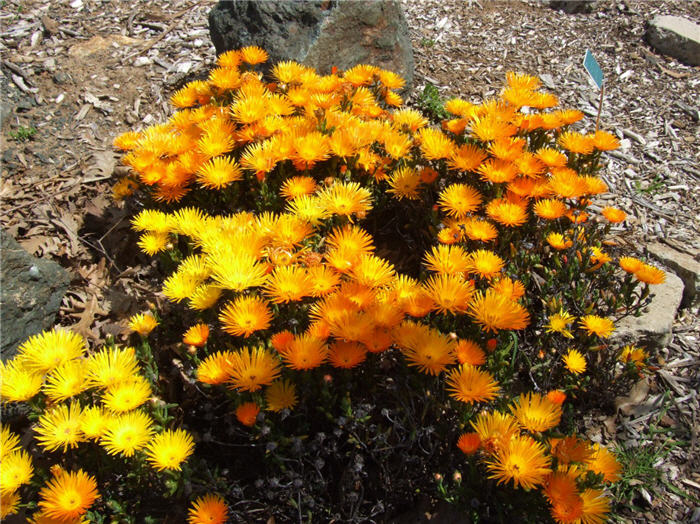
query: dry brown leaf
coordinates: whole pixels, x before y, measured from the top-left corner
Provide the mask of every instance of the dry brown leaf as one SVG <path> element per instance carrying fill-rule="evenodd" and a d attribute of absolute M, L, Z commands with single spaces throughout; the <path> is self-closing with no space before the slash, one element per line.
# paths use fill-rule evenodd
<path fill-rule="evenodd" d="M 96 295 L 90 295 L 90 297 L 87 301 L 83 303 L 83 308 L 82 312 L 78 314 L 74 313 L 70 315 L 79 319 L 77 323 L 70 327 L 71 330 L 84 336 L 91 339 L 96 339 L 99 337 L 91 329 L 93 323 L 97 315 L 104 316 L 108 315 L 109 312 L 102 309 Z"/>
<path fill-rule="evenodd" d="M 640 404 L 646 399 L 649 391 L 649 385 L 645 377 L 637 382 L 632 388 L 627 396 L 623 397 L 617 397 L 615 402 L 617 409 L 627 416 Z"/>
<path fill-rule="evenodd" d="M 117 163 L 117 155 L 111 150 L 94 152 L 89 161 L 90 165 L 85 171 L 85 178 L 81 181 L 85 183 L 93 182 L 110 178 L 113 174 Z"/>

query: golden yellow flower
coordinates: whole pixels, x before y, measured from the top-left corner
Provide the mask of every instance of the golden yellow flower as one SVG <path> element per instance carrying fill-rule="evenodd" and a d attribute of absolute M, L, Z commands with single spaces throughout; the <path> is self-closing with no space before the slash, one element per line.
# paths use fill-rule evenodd
<path fill-rule="evenodd" d="M 231 354 L 229 358 L 230 364 L 230 377 L 229 382 L 231 387 L 243 391 L 249 391 L 253 392 L 259 390 L 262 386 L 271 384 L 280 374 L 280 362 L 272 353 L 263 348 L 259 347 L 254 349 L 245 348 Z"/>
<path fill-rule="evenodd" d="M 647 264 L 642 264 L 641 267 L 636 270 L 634 274 L 638 280 L 647 284 L 656 285 L 664 283 L 666 279 L 666 275 L 664 271 L 651 265 Z"/>
<path fill-rule="evenodd" d="M 265 398 L 267 406 L 267 409 L 277 412 L 286 409 L 292 409 L 297 403 L 296 387 L 291 381 L 284 379 L 282 380 L 278 380 L 269 385 L 265 392 Z"/>
<path fill-rule="evenodd" d="M 607 318 L 601 317 L 594 315 L 587 315 L 580 318 L 580 327 L 585 330 L 589 336 L 595 335 L 604 338 L 608 338 L 615 328 L 613 321 Z"/>
<path fill-rule="evenodd" d="M 548 333 L 558 333 L 568 338 L 574 338 L 572 333 L 567 327 L 574 322 L 575 318 L 574 316 L 560 309 L 558 313 L 551 315 L 548 323 L 545 327 Z"/>
<path fill-rule="evenodd" d="M 586 371 L 586 361 L 583 355 L 578 351 L 574 349 L 570 349 L 567 353 L 562 359 L 565 366 L 572 374 L 578 375 Z"/>
<path fill-rule="evenodd" d="M 457 400 L 470 404 L 476 402 L 482 402 L 494 399 L 499 390 L 498 383 L 489 372 L 481 370 L 474 366 L 469 364 L 464 364 L 450 371 L 446 376 L 446 389 L 451 396 Z"/>
<path fill-rule="evenodd" d="M 147 336 L 159 323 L 157 319 L 149 312 L 146 313 L 136 314 L 129 319 L 129 329 L 138 333 L 142 336 Z"/>
<path fill-rule="evenodd" d="M 71 403 L 70 406 L 63 404 L 47 410 L 40 416 L 35 431 L 37 435 L 37 439 L 42 447 L 48 451 L 53 451 L 60 448 L 65 452 L 69 448 L 73 448 L 77 447 L 79 443 L 85 441 L 85 437 L 81 430 L 82 415 L 79 403 Z"/>
<path fill-rule="evenodd" d="M 506 329 L 515 330 L 524 329 L 529 323 L 530 318 L 528 313 L 523 306 L 510 298 L 497 293 L 492 290 L 487 290 L 485 293 L 477 292 L 472 299 L 468 307 L 468 313 L 486 332 L 495 332 Z"/>
<path fill-rule="evenodd" d="M 180 470 L 182 463 L 192 454 L 194 447 L 194 442 L 192 436 L 181 428 L 176 430 L 167 430 L 153 437 L 145 449 L 147 459 L 155 469 L 159 471 L 168 470 Z"/>
<path fill-rule="evenodd" d="M 561 405 L 554 404 L 548 398 L 537 393 L 530 393 L 526 394 L 522 394 L 514 400 L 510 410 L 523 427 L 532 432 L 542 432 L 555 427 L 559 424 L 562 413 Z"/>
<path fill-rule="evenodd" d="M 474 188 L 466 184 L 456 183 L 448 186 L 440 193 L 439 204 L 442 210 L 450 216 L 457 218 L 465 217 L 469 213 L 476 211 L 482 202 L 483 198 L 481 194 Z"/>
<path fill-rule="evenodd" d="M 227 303 L 220 313 L 219 318 L 224 330 L 231 335 L 248 337 L 255 332 L 268 328 L 272 319 L 272 314 L 266 301 L 254 295 L 241 295 L 232 302 Z"/>
<path fill-rule="evenodd" d="M 550 472 L 551 457 L 546 454 L 543 445 L 527 436 L 514 436 L 500 448 L 496 450 L 495 455 L 486 462 L 487 468 L 490 472 L 489 478 L 498 480 L 499 484 L 512 481 L 515 487 L 521 487 L 527 490 L 533 489 L 538 485 L 542 484 L 545 478 Z"/>

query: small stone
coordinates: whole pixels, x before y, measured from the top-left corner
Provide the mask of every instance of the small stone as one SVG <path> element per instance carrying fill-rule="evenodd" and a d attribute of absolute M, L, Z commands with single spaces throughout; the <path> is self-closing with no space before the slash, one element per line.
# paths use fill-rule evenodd
<path fill-rule="evenodd" d="M 59 84 L 64 84 L 68 82 L 70 78 L 67 74 L 60 71 L 54 74 L 52 78 L 53 78 L 54 83 Z"/>
<path fill-rule="evenodd" d="M 700 263 L 691 256 L 664 244 L 660 243 L 654 243 L 647 246 L 648 253 L 675 272 L 683 281 L 684 285 L 683 299 L 681 303 L 681 307 L 686 307 L 693 306 L 700 303 Z"/>
<path fill-rule="evenodd" d="M 656 351 L 664 347 L 671 341 L 672 333 L 672 326 L 683 296 L 683 282 L 678 276 L 671 272 L 666 272 L 666 280 L 663 284 L 650 286 L 651 292 L 654 296 L 650 304 L 639 317 L 628 316 L 616 323 L 616 328 L 609 341 L 616 345 L 637 344 L 651 350 Z"/>
<path fill-rule="evenodd" d="M 141 56 L 135 59 L 133 64 L 135 67 L 139 67 L 151 64 L 153 63 L 151 59 L 147 57 Z"/>
<path fill-rule="evenodd" d="M 661 53 L 676 58 L 686 64 L 695 66 L 700 65 L 700 26 L 687 18 L 665 15 L 655 17 L 647 26 L 645 37 L 649 44 Z"/>

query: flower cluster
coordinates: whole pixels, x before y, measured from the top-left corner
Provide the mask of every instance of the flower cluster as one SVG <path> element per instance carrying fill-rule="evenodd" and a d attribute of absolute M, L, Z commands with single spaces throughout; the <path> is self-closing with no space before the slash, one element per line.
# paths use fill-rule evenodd
<path fill-rule="evenodd" d="M 25 402 L 36 411 L 37 418 L 33 431 L 35 441 L 45 453 L 60 451 L 64 454 L 90 442 L 97 443 L 107 454 L 146 460 L 156 470 L 178 470 L 194 449 L 193 437 L 181 429 L 156 432 L 157 425 L 147 411 L 147 406 L 153 395 L 151 383 L 140 372 L 140 366 L 134 348 L 109 347 L 90 353 L 82 336 L 57 328 L 34 336 L 21 344 L 16 356 L 0 366 L 1 387 L 0 394 L 3 403 Z M 40 492 L 40 512 L 34 518 L 52 518 L 64 522 L 78 522 L 99 496 L 95 478 L 81 470 L 69 473 L 56 464 L 53 478 Z M 13 514 L 19 502 L 18 488 L 32 480 L 33 467 L 30 455 L 19 447 L 19 438 L 3 425 L 1 449 L 3 464 L 0 486 L 3 516 Z"/>
<path fill-rule="evenodd" d="M 163 282 L 162 293 L 173 303 L 186 304 L 189 328 L 179 332 L 199 383 L 227 387 L 236 403 L 235 417 L 246 427 L 255 427 L 261 409 L 283 413 L 303 402 L 296 385 L 318 368 L 351 369 L 395 355 L 423 375 L 439 379 L 451 404 L 475 430 L 460 437 L 459 446 L 466 454 L 478 451 L 490 478 L 526 489 L 541 488 L 557 522 L 601 522 L 610 506 L 600 487 L 616 478 L 614 456 L 575 437 L 553 434 L 562 416 L 561 403 L 582 393 L 588 383 L 643 370 L 648 356 L 641 348 L 627 347 L 615 352 L 609 341 L 619 315 L 632 314 L 649 300 L 649 285 L 664 282 L 664 272 L 638 259 L 622 256 L 609 233 L 626 219 L 624 211 L 606 206 L 597 216 L 594 198 L 608 190 L 598 173 L 602 153 L 620 146 L 615 136 L 602 130 L 582 134 L 573 128 L 584 116 L 579 110 L 556 109 L 558 98 L 541 90 L 538 78 L 509 72 L 500 97 L 477 104 L 454 98 L 444 105 L 449 118 L 435 127 L 417 111 L 400 107 L 403 78 L 368 64 L 325 75 L 295 62 L 279 62 L 268 80 L 254 68 L 268 59 L 264 50 L 250 47 L 221 54 L 208 79 L 189 83 L 171 98 L 178 111 L 165 123 L 117 137 L 114 143 L 133 173 L 115 186 L 115 196 L 123 197 L 140 186 L 152 203 L 131 220 L 143 253 L 166 253 L 178 266 Z M 130 387 L 130 397 L 107 392 L 102 402 L 113 411 L 138 395 L 138 387 Z M 145 336 L 158 324 L 153 315 L 132 318 L 131 328 Z M 191 513 L 226 510 L 213 498 L 204 498 L 196 503 Z M 537 390 L 551 390 L 548 396 L 516 393 L 534 385 Z M 526 347 L 519 349 L 519 331 L 532 334 Z M 510 403 L 510 413 L 496 409 Z"/>

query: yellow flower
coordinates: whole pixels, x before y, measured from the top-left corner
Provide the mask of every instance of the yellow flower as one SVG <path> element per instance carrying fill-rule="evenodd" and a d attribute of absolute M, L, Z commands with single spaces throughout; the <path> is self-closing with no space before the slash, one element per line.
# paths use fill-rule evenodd
<path fill-rule="evenodd" d="M 121 413 L 133 410 L 140 406 L 150 398 L 152 393 L 148 381 L 137 375 L 123 382 L 110 386 L 102 399 L 103 404 L 106 408 L 115 413 Z"/>
<path fill-rule="evenodd" d="M 370 191 L 362 187 L 356 182 L 335 182 L 334 184 L 322 190 L 319 194 L 324 207 L 329 213 L 344 216 L 356 215 L 362 218 L 372 208 Z"/>
<path fill-rule="evenodd" d="M 550 469 L 551 457 L 546 456 L 544 446 L 527 436 L 514 436 L 501 448 L 496 450 L 495 456 L 487 461 L 487 467 L 490 472 L 489 478 L 498 480 L 499 485 L 512 480 L 515 487 L 521 487 L 527 490 L 532 489 L 543 482 Z"/>
<path fill-rule="evenodd" d="M 494 199 L 488 203 L 486 210 L 487 215 L 495 221 L 507 227 L 516 227 L 525 223 L 528 218 L 527 211 L 523 206 L 516 203 L 510 202 L 504 199 Z"/>
<path fill-rule="evenodd" d="M 620 142 L 615 136 L 610 133 L 601 130 L 597 130 L 594 134 L 591 138 L 592 138 L 592 143 L 594 148 L 598 150 L 603 151 L 618 149 L 620 146 Z"/>
<path fill-rule="evenodd" d="M 589 336 L 596 335 L 602 338 L 606 338 L 609 337 L 615 328 L 613 321 L 607 318 L 601 317 L 594 315 L 587 315 L 580 318 L 580 327 L 586 330 Z"/>
<path fill-rule="evenodd" d="M 20 501 L 20 496 L 18 491 L 13 491 L 15 492 L 0 495 L 0 518 L 4 518 L 8 516 L 16 514 L 17 512 Z"/>
<path fill-rule="evenodd" d="M 559 136 L 557 140 L 558 144 L 565 149 L 573 153 L 577 153 L 587 155 L 593 151 L 593 143 L 591 138 L 573 131 L 566 131 Z"/>
<path fill-rule="evenodd" d="M 458 341 L 455 348 L 455 352 L 457 359 L 460 364 L 467 364 L 477 366 L 484 364 L 486 361 L 486 356 L 483 350 L 476 342 L 466 339 Z"/>
<path fill-rule="evenodd" d="M 392 193 L 400 200 L 404 198 L 411 200 L 418 200 L 420 197 L 420 190 L 421 180 L 420 175 L 416 169 L 403 166 L 393 172 L 390 176 L 388 181 L 390 188 L 386 192 Z"/>
<path fill-rule="evenodd" d="M 514 400 L 511 406 L 511 411 L 524 428 L 532 432 L 542 432 L 557 426 L 561 418 L 562 412 L 561 406 L 553 403 L 545 396 L 535 393 L 529 393 L 527 394 L 522 394 Z"/>
<path fill-rule="evenodd" d="M 567 354 L 563 357 L 563 361 L 566 368 L 573 374 L 578 375 L 586 371 L 586 361 L 583 355 L 578 351 L 574 349 L 570 349 Z"/>
<path fill-rule="evenodd" d="M 228 518 L 228 509 L 223 499 L 216 495 L 206 495 L 195 500 L 193 507 L 188 510 L 188 524 L 224 524 Z"/>
<path fill-rule="evenodd" d="M 166 250 L 169 240 L 168 234 L 153 232 L 149 232 L 142 235 L 137 243 L 138 247 L 145 253 L 151 256 Z"/>
<path fill-rule="evenodd" d="M 297 403 L 296 387 L 290 380 L 277 380 L 268 386 L 265 392 L 265 399 L 269 410 L 277 412 L 286 409 L 292 409 Z"/>
<path fill-rule="evenodd" d="M 79 394 L 88 387 L 87 379 L 87 361 L 83 360 L 74 360 L 65 362 L 55 369 L 50 373 L 43 388 L 48 397 L 54 402 L 61 402 Z"/>
<path fill-rule="evenodd" d="M 213 385 L 221 384 L 229 380 L 231 376 L 231 358 L 234 352 L 228 351 L 217 352 L 210 355 L 203 361 L 199 365 L 196 372 L 197 379 L 201 382 Z"/>
<path fill-rule="evenodd" d="M 469 213 L 477 210 L 482 202 L 483 198 L 477 190 L 466 184 L 457 183 L 447 186 L 440 194 L 439 203 L 441 208 L 450 216 L 457 218 L 465 217 Z"/>
<path fill-rule="evenodd" d="M 38 373 L 46 373 L 57 367 L 64 362 L 81 357 L 86 349 L 86 343 L 83 337 L 75 333 L 57 328 L 50 331 L 45 331 L 40 334 L 31 337 L 19 347 L 18 355 L 22 360 L 23 365 L 27 370 Z"/>
<path fill-rule="evenodd" d="M 621 363 L 633 363 L 638 369 L 642 369 L 645 365 L 645 363 L 649 356 L 643 349 L 636 347 L 632 345 L 627 345 L 623 347 L 618 359 Z"/>
<path fill-rule="evenodd" d="M 51 480 L 41 489 L 39 505 L 46 516 L 65 521 L 78 518 L 85 514 L 94 501 L 100 496 L 97 490 L 96 479 L 79 469 L 77 472 L 69 473 L 63 470 Z"/>
<path fill-rule="evenodd" d="M 430 253 L 424 254 L 424 264 L 428 270 L 443 274 L 459 275 L 465 273 L 469 268 L 469 257 L 463 248 L 459 246 L 438 245 L 433 247 Z"/>
<path fill-rule="evenodd" d="M 317 186 L 316 182 L 312 177 L 306 176 L 296 176 L 288 179 L 283 182 L 280 189 L 280 194 L 285 198 L 289 200 L 293 200 L 301 196 L 310 195 L 316 190 Z"/>
<path fill-rule="evenodd" d="M 444 314 L 450 313 L 455 314 L 466 312 L 469 306 L 469 301 L 474 293 L 474 285 L 457 275 L 440 273 L 440 274 L 431 275 L 424 285 L 426 294 L 431 298 L 434 303 L 434 310 Z"/>
<path fill-rule="evenodd" d="M 395 273 L 394 267 L 387 261 L 372 254 L 363 254 L 352 268 L 351 274 L 355 281 L 361 285 L 373 288 L 384 286 L 389 284 L 393 278 Z"/>
<path fill-rule="evenodd" d="M 312 284 L 310 279 L 305 269 L 300 266 L 291 265 L 287 266 L 277 266 L 265 284 L 265 292 L 273 303 L 281 303 L 296 302 L 301 300 L 307 295 L 308 291 Z"/>
<path fill-rule="evenodd" d="M 243 176 L 240 167 L 232 158 L 226 156 L 211 158 L 207 163 L 201 166 L 197 174 L 197 181 L 204 187 L 210 189 L 220 189 L 235 181 L 241 180 Z"/>
<path fill-rule="evenodd" d="M 253 392 L 258 390 L 264 385 L 270 384 L 280 375 L 280 364 L 273 354 L 262 348 L 251 349 L 245 348 L 230 355 L 230 382 L 232 387 L 242 391 L 249 391 Z"/>
<path fill-rule="evenodd" d="M 529 323 L 529 315 L 525 308 L 510 297 L 506 297 L 490 289 L 483 293 L 477 292 L 472 299 L 468 308 L 468 314 L 486 331 L 494 332 L 507 329 L 514 330 L 524 329 Z"/>
<path fill-rule="evenodd" d="M 0 459 L 16 451 L 20 448 L 20 441 L 19 436 L 15 434 L 10 430 L 8 426 L 2 426 L 0 430 Z"/>
<path fill-rule="evenodd" d="M 167 470 L 180 470 L 182 463 L 192 454 L 194 447 L 194 442 L 191 435 L 182 429 L 173 430 L 167 430 L 155 436 L 146 447 L 145 452 L 148 460 L 157 471 Z"/>
<path fill-rule="evenodd" d="M 609 498 L 605 496 L 602 490 L 592 489 L 584 489 L 581 495 L 583 502 L 583 510 L 581 522 L 587 524 L 601 524 L 607 521 L 607 516 L 610 511 L 610 502 Z"/>
<path fill-rule="evenodd" d="M 519 434 L 520 429 L 517 420 L 509 414 L 496 411 L 491 413 L 483 412 L 478 414 L 475 421 L 471 422 L 472 427 L 479 436 L 485 450 L 489 453 L 493 453 L 509 442 L 514 435 Z"/>
<path fill-rule="evenodd" d="M 105 348 L 101 351 L 90 356 L 87 363 L 89 387 L 94 387 L 109 388 L 120 383 L 128 380 L 138 373 L 138 366 L 134 348 L 128 347 L 123 349 L 111 348 L 112 349 Z"/>
<path fill-rule="evenodd" d="M 426 159 L 431 160 L 445 159 L 450 158 L 456 147 L 455 143 L 439 130 L 431 128 L 423 128 L 418 133 L 421 151 Z"/>
<path fill-rule="evenodd" d="M 502 269 L 504 265 L 503 259 L 491 251 L 481 249 L 470 253 L 470 272 L 478 275 L 483 278 L 490 279 L 498 275 Z"/>
<path fill-rule="evenodd" d="M 145 447 L 148 442 L 153 431 L 152 425 L 153 421 L 149 416 L 140 411 L 133 411 L 120 415 L 112 420 L 107 430 L 101 438 L 100 443 L 106 449 L 107 453 L 114 455 L 121 454 L 127 457 L 133 456 L 136 451 Z"/>
<path fill-rule="evenodd" d="M 575 318 L 574 316 L 560 309 L 558 313 L 550 316 L 548 324 L 545 327 L 547 333 L 558 333 L 568 338 L 573 338 L 573 335 L 567 327 L 574 322 Z"/>
<path fill-rule="evenodd" d="M 2 463 L 2 468 L 0 468 L 0 494 L 6 496 L 18 490 L 21 485 L 30 483 L 33 472 L 33 468 L 30 456 L 25 450 L 19 450 L 3 456 Z"/>
<path fill-rule="evenodd" d="M 499 389 L 498 383 L 489 372 L 480 370 L 476 367 L 469 364 L 464 364 L 459 367 L 452 370 L 446 375 L 446 389 L 453 398 L 462 402 L 470 404 L 476 402 L 482 402 L 494 399 Z"/>
<path fill-rule="evenodd" d="M 573 241 L 566 239 L 562 234 L 551 232 L 546 238 L 549 245 L 555 249 L 560 250 L 567 249 L 573 245 Z"/>
<path fill-rule="evenodd" d="M 0 361 L 0 396 L 4 402 L 22 402 L 33 398 L 41 389 L 43 381 L 42 374 L 34 372 L 26 368 L 24 364 L 19 362 L 16 358 L 5 363 Z"/>
<path fill-rule="evenodd" d="M 79 443 L 85 441 L 85 437 L 81 430 L 82 415 L 80 405 L 76 403 L 73 403 L 69 406 L 62 404 L 44 412 L 39 419 L 35 431 L 40 445 L 48 451 L 53 451 L 62 447 L 64 454 L 69 447 L 73 448 L 77 447 Z"/>
<path fill-rule="evenodd" d="M 619 265 L 625 272 L 630 273 L 635 273 L 645 264 L 641 261 L 633 257 L 625 256 L 619 259 Z"/>
<path fill-rule="evenodd" d="M 561 201 L 556 199 L 544 199 L 537 202 L 534 207 L 534 211 L 537 216 L 549 220 L 554 220 L 560 218 L 565 215 L 567 208 L 565 204 Z"/>
<path fill-rule="evenodd" d="M 287 366 L 293 369 L 300 370 L 312 369 L 321 365 L 327 359 L 328 351 L 328 347 L 323 340 L 307 335 L 299 337 L 295 337 L 288 349 L 282 356 L 287 362 Z"/>
<path fill-rule="evenodd" d="M 144 313 L 133 315 L 129 320 L 129 329 L 140 334 L 142 336 L 147 336 L 159 323 L 153 315 L 149 312 Z"/>
<path fill-rule="evenodd" d="M 84 409 L 81 414 L 81 418 L 80 429 L 85 436 L 90 439 L 97 440 L 104 434 L 113 419 L 112 415 L 101 407 L 99 406 L 92 406 Z"/>

